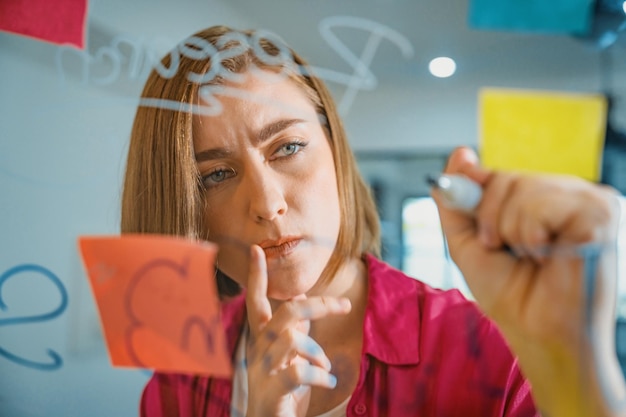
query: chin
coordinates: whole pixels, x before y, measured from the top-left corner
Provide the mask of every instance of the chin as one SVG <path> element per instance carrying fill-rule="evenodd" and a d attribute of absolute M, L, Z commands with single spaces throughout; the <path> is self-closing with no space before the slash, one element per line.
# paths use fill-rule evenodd
<path fill-rule="evenodd" d="M 305 279 L 302 275 L 299 276 L 295 274 L 277 274 L 269 277 L 268 288 L 268 298 L 276 300 L 285 301 L 306 293 L 314 286 L 318 278 Z"/>

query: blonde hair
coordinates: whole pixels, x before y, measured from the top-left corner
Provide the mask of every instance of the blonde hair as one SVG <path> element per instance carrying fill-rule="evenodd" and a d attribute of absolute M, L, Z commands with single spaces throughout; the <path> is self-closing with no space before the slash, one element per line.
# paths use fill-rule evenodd
<path fill-rule="evenodd" d="M 199 88 L 204 85 L 223 83 L 225 74 L 244 73 L 253 66 L 286 73 L 308 96 L 319 114 L 331 147 L 336 173 L 341 215 L 341 223 L 337 243 L 320 279 L 330 281 L 348 257 L 361 257 L 366 251 L 380 257 L 380 229 L 378 216 L 371 192 L 359 172 L 334 102 L 325 84 L 311 73 L 306 62 L 286 45 L 267 33 L 256 31 L 239 31 L 223 26 L 214 26 L 196 33 L 164 57 L 159 68 L 152 71 L 145 84 L 132 128 L 122 198 L 121 233 L 149 233 L 182 236 L 194 240 L 207 239 L 209 233 L 204 220 L 205 205 L 204 192 L 194 156 L 193 141 L 193 107 L 198 101 Z M 222 296 L 234 294 L 239 290 L 227 276 L 218 273 L 218 288 Z M 172 74 L 162 74 L 163 68 L 176 71 Z M 178 103 L 176 109 L 172 109 L 171 103 Z M 251 39 L 255 45 L 246 44 Z"/>

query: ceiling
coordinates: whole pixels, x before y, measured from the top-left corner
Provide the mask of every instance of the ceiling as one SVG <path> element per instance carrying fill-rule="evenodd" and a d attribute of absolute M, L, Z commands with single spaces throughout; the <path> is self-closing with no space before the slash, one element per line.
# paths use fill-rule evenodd
<path fill-rule="evenodd" d="M 356 147 L 366 149 L 450 146 L 476 140 L 476 92 L 483 86 L 549 89 L 562 91 L 609 92 L 614 96 L 613 122 L 617 128 L 626 131 L 626 30 L 621 33 L 609 48 L 599 47 L 597 32 L 593 40 L 561 34 L 549 34 L 474 29 L 468 25 L 468 2 L 464 0 L 265 0 L 89 0 L 86 52 L 92 61 L 102 59 L 98 54 L 120 37 L 132 38 L 140 42 L 142 47 L 159 49 L 162 54 L 194 32 L 210 25 L 225 24 L 240 28 L 261 28 L 283 38 L 314 66 L 324 71 L 325 78 L 344 110 Z M 57 72 L 58 48 L 39 42 L 27 41 L 3 34 L 0 39 L 3 54 Z M 90 86 L 109 96 L 137 97 L 142 84 L 137 78 L 121 77 L 114 83 Z M 440 79 L 429 75 L 428 62 L 439 55 L 448 55 L 457 61 L 457 73 L 450 78 Z M 70 62 L 70 53 L 64 75 L 80 82 L 80 61 Z M 363 62 L 361 77 L 350 57 Z M 91 65 L 103 75 L 109 68 Z M 394 125 L 395 130 L 390 134 L 382 127 Z M 456 123 L 448 123 L 451 115 Z"/>
<path fill-rule="evenodd" d="M 117 34 L 132 31 L 148 36 L 160 34 L 179 40 L 204 26 L 221 23 L 239 27 L 263 28 L 283 38 L 315 66 L 343 74 L 354 74 L 355 68 L 346 61 L 346 51 L 339 51 L 338 47 L 345 47 L 358 58 L 365 51 L 367 42 L 379 41 L 367 65 L 378 84 L 390 85 L 417 82 L 422 89 L 453 88 L 459 91 L 472 90 L 484 85 L 593 91 L 610 91 L 616 96 L 615 107 L 621 107 L 626 99 L 626 33 L 622 32 L 608 49 L 598 46 L 598 34 L 608 25 L 616 26 L 614 21 L 596 21 L 592 40 L 568 35 L 505 31 L 478 30 L 468 25 L 468 2 L 464 0 L 233 0 L 183 0 L 176 2 L 161 0 L 136 0 L 130 3 L 119 0 L 90 0 L 90 47 L 107 42 Z M 440 55 L 450 56 L 457 61 L 457 73 L 448 80 L 436 79 L 427 72 L 428 61 Z M 334 41 L 328 39 L 328 33 L 337 37 Z M 622 122 L 624 110 L 616 116 Z M 330 80 L 331 88 L 339 88 Z M 375 33 L 384 33 L 377 40 Z"/>

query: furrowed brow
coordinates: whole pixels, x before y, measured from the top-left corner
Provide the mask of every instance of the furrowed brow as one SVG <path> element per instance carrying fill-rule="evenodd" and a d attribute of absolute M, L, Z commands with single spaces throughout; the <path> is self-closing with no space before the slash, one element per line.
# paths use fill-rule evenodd
<path fill-rule="evenodd" d="M 261 128 L 256 135 L 255 142 L 257 143 L 261 143 L 269 139 L 280 132 L 296 124 L 306 122 L 302 119 L 282 119 L 271 123 L 270 123 Z M 226 158 L 231 156 L 233 152 L 230 150 L 223 148 L 213 148 L 211 149 L 207 149 L 194 154 L 196 162 L 202 162 L 210 160 Z"/>
<path fill-rule="evenodd" d="M 215 148 L 211 149 L 204 150 L 199 152 L 194 155 L 196 162 L 201 162 L 210 160 L 226 158 L 233 154 L 231 151 L 224 148 Z"/>
<path fill-rule="evenodd" d="M 283 130 L 284 130 L 295 124 L 302 123 L 306 121 L 302 119 L 282 119 L 268 124 L 258 131 L 256 139 L 257 143 L 260 143 L 265 141 Z"/>

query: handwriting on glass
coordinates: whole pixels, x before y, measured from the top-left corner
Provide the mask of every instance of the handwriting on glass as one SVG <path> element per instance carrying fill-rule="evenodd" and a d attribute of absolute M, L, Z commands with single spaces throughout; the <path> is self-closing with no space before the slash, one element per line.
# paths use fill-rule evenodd
<path fill-rule="evenodd" d="M 260 30 L 250 37 L 239 33 L 228 33 L 220 40 L 221 44 L 234 40 L 239 46 L 219 53 L 214 46 L 205 40 L 195 36 L 190 37 L 181 42 L 169 52 L 170 58 L 169 66 L 163 65 L 157 52 L 157 42 L 146 42 L 140 38 L 135 38 L 125 35 L 115 37 L 108 46 L 102 47 L 91 56 L 89 52 L 65 46 L 59 48 L 56 55 L 56 65 L 61 82 L 66 80 L 66 66 L 74 57 L 80 61 L 80 75 L 82 84 L 110 85 L 118 81 L 124 72 L 124 64 L 126 64 L 126 76 L 133 81 L 143 77 L 153 68 L 164 78 L 171 78 L 178 73 L 181 56 L 194 60 L 213 59 L 213 64 L 208 72 L 201 74 L 190 72 L 186 75 L 189 81 L 200 84 L 206 84 L 218 75 L 236 83 L 240 78 L 236 75 L 223 70 L 221 61 L 236 56 L 251 48 L 259 59 L 267 64 L 272 65 L 283 61 L 291 56 L 290 51 L 278 36 L 267 30 Z M 350 66 L 352 73 L 345 73 L 322 67 L 300 68 L 300 71 L 312 72 L 322 79 L 343 85 L 346 89 L 339 104 L 339 111 L 345 114 L 349 109 L 360 90 L 373 90 L 377 85 L 377 78 L 369 69 L 383 38 L 397 46 L 405 59 L 412 57 L 413 48 L 409 40 L 398 32 L 377 22 L 362 18 L 346 16 L 333 16 L 322 20 L 319 25 L 320 35 L 337 55 Z M 140 106 L 157 107 L 176 110 L 197 112 L 201 114 L 215 114 L 219 109 L 196 106 L 181 109 L 181 103 L 168 100 L 145 98 L 140 101 Z M 362 51 L 358 54 L 351 50 L 336 33 L 336 29 L 344 28 L 359 30 L 369 35 Z M 279 49 L 277 57 L 267 54 L 260 45 L 261 38 L 275 42 Z M 94 74 L 99 69 L 99 75 Z"/>
<path fill-rule="evenodd" d="M 0 327 L 5 326 L 21 325 L 32 323 L 45 322 L 54 319 L 60 315 L 66 310 L 68 302 L 68 297 L 66 289 L 58 277 L 48 269 L 38 265 L 32 264 L 22 264 L 11 268 L 4 272 L 0 277 L 0 310 L 5 311 L 9 311 L 9 307 L 2 296 L 2 288 L 7 281 L 24 273 L 35 273 L 54 284 L 60 296 L 59 305 L 53 310 L 29 316 L 24 316 L 5 318 L 0 318 Z M 59 369 L 63 363 L 61 356 L 55 351 L 47 348 L 46 352 L 52 361 L 48 362 L 40 362 L 25 358 L 0 347 L 0 356 L 20 365 L 39 370 L 50 371 Z"/>

